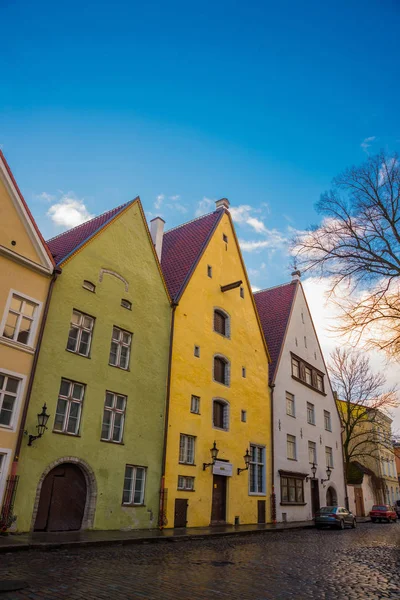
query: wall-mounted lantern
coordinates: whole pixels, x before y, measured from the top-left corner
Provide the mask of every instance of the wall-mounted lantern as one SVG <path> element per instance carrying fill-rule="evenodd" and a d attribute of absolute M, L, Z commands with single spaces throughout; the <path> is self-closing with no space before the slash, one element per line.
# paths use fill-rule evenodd
<path fill-rule="evenodd" d="M 212 466 L 214 465 L 218 455 L 219 451 L 219 450 L 216 445 L 216 443 L 214 440 L 213 446 L 210 450 L 212 461 L 211 463 L 203 463 L 203 471 L 206 470 L 207 467 Z"/>
<path fill-rule="evenodd" d="M 313 461 L 311 469 L 312 475 L 311 477 L 310 475 L 306 477 L 306 482 L 308 482 L 310 478 L 311 479 L 315 479 L 317 468 L 316 464 Z"/>
<path fill-rule="evenodd" d="M 45 402 L 42 408 L 42 412 L 37 414 L 38 424 L 36 427 L 38 431 L 37 435 L 28 434 L 27 430 L 24 433 L 29 436 L 28 446 L 32 446 L 32 442 L 42 436 L 47 428 L 47 423 L 50 416 L 46 413 L 47 407 Z"/>
<path fill-rule="evenodd" d="M 327 476 L 327 478 L 325 479 L 321 479 L 321 484 L 322 484 L 330 480 L 331 472 L 332 470 L 330 466 L 328 465 L 326 470 Z"/>
<path fill-rule="evenodd" d="M 246 465 L 245 468 L 238 468 L 237 471 L 238 476 L 241 472 L 249 469 L 250 459 L 251 457 L 248 449 L 246 449 L 246 452 L 243 458 L 244 458 L 245 464 Z"/>

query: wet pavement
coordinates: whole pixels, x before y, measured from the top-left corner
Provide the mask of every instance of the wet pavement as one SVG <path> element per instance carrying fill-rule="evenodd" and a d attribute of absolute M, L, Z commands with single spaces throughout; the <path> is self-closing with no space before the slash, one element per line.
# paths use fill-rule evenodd
<path fill-rule="evenodd" d="M 379 598 L 400 599 L 400 524 L 376 524 L 368 523 L 343 531 L 304 529 L 238 537 L 208 538 L 174 543 L 65 549 L 44 552 L 39 550 L 19 553 L 5 553 L 0 555 L 0 580 L 24 580 L 29 586 L 20 591 L 0 593 L 0 600 L 93 600 L 149 599 L 162 600 L 183 599 L 204 600 L 219 599 L 223 600 L 316 599 L 332 600 L 340 599 L 375 600 Z"/>

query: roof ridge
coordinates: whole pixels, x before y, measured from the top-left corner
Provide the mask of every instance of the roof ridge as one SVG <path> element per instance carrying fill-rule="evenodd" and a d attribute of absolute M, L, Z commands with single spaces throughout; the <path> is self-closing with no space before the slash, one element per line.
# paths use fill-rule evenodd
<path fill-rule="evenodd" d="M 275 289 L 284 287 L 292 284 L 296 282 L 290 281 L 286 283 L 285 283 L 270 287 L 271 288 L 266 288 L 259 290 L 258 290 L 255 292 L 253 292 L 253 295 L 259 294 L 263 292 L 270 291 Z"/>
<path fill-rule="evenodd" d="M 116 207 L 110 209 L 80 224 L 76 226 L 66 230 L 47 240 L 46 239 L 46 243 L 51 242 L 68 233 L 78 230 L 83 227 L 95 220 L 108 214 L 114 211 L 118 211 L 125 207 L 131 203 L 137 198 L 124 203 Z"/>
<path fill-rule="evenodd" d="M 215 210 L 205 214 L 197 217 L 191 220 L 176 226 L 172 228 L 165 232 L 165 234 L 167 234 L 171 232 L 181 228 L 185 226 L 200 220 L 217 212 L 216 210 Z"/>

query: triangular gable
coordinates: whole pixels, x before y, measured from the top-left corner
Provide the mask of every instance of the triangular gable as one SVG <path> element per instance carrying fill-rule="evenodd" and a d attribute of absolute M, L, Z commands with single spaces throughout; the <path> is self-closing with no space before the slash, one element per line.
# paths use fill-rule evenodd
<path fill-rule="evenodd" d="M 270 382 L 274 382 L 287 331 L 298 286 L 297 280 L 280 286 L 259 291 L 254 293 L 255 302 L 263 331 L 271 357 Z"/>
<path fill-rule="evenodd" d="M 179 226 L 166 232 L 163 237 L 161 265 L 170 295 L 174 302 L 178 301 L 182 294 L 212 235 L 224 212 L 222 208 L 211 213 Z"/>
<path fill-rule="evenodd" d="M 71 258 L 79 250 L 126 209 L 136 201 L 139 201 L 139 197 L 104 213 L 78 226 L 66 231 L 47 241 L 48 246 L 58 266 Z"/>
<path fill-rule="evenodd" d="M 2 151 L 0 149 L 0 178 L 4 185 L 19 218 L 25 229 L 30 242 L 34 249 L 35 254 L 40 262 L 35 268 L 41 268 L 50 273 L 52 273 L 55 265 L 52 256 L 28 207 L 20 191 L 15 179 Z M 13 253 L 22 260 L 25 259 L 34 266 L 35 264 L 30 258 L 23 255 L 19 255 L 18 250 L 13 251 L 3 247 L 2 250 L 11 256 Z"/>

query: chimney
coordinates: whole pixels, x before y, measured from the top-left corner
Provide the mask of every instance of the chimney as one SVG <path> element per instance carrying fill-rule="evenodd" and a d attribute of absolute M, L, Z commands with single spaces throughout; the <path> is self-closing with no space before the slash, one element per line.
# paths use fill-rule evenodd
<path fill-rule="evenodd" d="M 165 221 L 160 217 L 156 217 L 150 221 L 150 230 L 151 236 L 159 261 L 161 261 L 162 248 L 163 240 L 163 236 Z"/>
<path fill-rule="evenodd" d="M 228 199 L 227 198 L 223 198 L 221 199 L 216 201 L 216 210 L 221 209 L 229 209 L 230 204 Z"/>
<path fill-rule="evenodd" d="M 301 276 L 301 272 L 297 269 L 295 269 L 291 274 L 292 278 L 292 282 L 299 281 L 300 281 Z"/>

